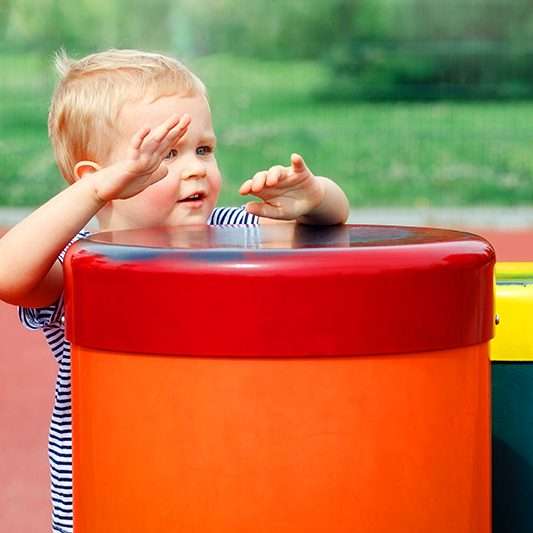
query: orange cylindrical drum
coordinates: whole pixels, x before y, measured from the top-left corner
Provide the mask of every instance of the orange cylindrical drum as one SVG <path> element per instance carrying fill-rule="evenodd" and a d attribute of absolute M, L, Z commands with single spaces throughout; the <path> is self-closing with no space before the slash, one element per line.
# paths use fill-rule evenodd
<path fill-rule="evenodd" d="M 231 227 L 205 228 L 195 227 L 98 234 L 73 246 L 67 258 L 67 327 L 72 340 L 74 519 L 75 533 L 155 532 L 222 533 L 369 532 L 490 533 L 490 371 L 487 344 L 492 334 L 493 249 L 481 238 L 460 232 L 396 227 L 348 226 L 325 230 L 282 226 L 259 228 Z"/>

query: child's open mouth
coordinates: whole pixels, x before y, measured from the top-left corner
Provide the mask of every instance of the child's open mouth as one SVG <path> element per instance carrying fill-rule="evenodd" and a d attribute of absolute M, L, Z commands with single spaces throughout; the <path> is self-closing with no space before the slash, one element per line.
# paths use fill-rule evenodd
<path fill-rule="evenodd" d="M 199 207 L 201 207 L 206 196 L 207 195 L 203 192 L 198 192 L 190 195 L 183 199 L 178 201 L 178 203 L 183 204 L 185 204 L 192 208 Z"/>

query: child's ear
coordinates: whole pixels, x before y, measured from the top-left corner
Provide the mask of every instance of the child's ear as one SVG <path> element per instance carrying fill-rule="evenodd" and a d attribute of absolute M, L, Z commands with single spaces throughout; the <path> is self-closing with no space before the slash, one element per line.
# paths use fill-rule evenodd
<path fill-rule="evenodd" d="M 75 164 L 74 171 L 74 177 L 75 181 L 76 181 L 82 178 L 84 174 L 89 173 L 95 172 L 101 169 L 100 165 L 92 161 L 81 161 Z"/>

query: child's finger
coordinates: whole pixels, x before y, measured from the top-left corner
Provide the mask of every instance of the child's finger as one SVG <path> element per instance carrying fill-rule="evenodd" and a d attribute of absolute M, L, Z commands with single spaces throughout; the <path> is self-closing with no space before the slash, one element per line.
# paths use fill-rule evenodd
<path fill-rule="evenodd" d="M 308 170 L 308 169 L 304 161 L 303 157 L 296 153 L 291 154 L 291 165 L 294 172 L 302 172 Z"/>
<path fill-rule="evenodd" d="M 246 210 L 250 213 L 262 217 L 266 217 L 274 219 L 284 219 L 283 212 L 282 208 L 278 206 L 274 206 L 270 204 L 263 202 L 248 202 L 245 206 Z"/>
<path fill-rule="evenodd" d="M 149 133 L 150 133 L 151 129 L 147 127 L 145 127 L 140 130 L 136 132 L 132 138 L 131 143 L 131 147 L 136 150 L 138 150 L 141 146 L 143 142 L 143 141 Z"/>
<path fill-rule="evenodd" d="M 283 175 L 285 171 L 284 167 L 280 166 L 281 165 L 277 165 L 270 168 L 267 175 L 266 182 L 266 186 L 272 186 L 276 185 Z"/>
<path fill-rule="evenodd" d="M 186 132 L 191 122 L 191 115 L 186 114 L 181 117 L 177 125 L 172 128 L 169 132 L 167 138 L 171 143 L 182 137 Z"/>
<path fill-rule="evenodd" d="M 184 115 L 180 120 L 167 134 L 166 138 L 162 139 L 159 149 L 159 153 L 166 153 L 169 147 L 173 146 L 179 139 L 185 135 L 191 122 L 191 117 L 188 115 Z"/>
<path fill-rule="evenodd" d="M 251 188 L 252 192 L 258 192 L 264 188 L 265 182 L 267 177 L 267 173 L 266 171 L 263 171 L 256 173 L 252 179 L 252 186 Z"/>
<path fill-rule="evenodd" d="M 175 114 L 159 126 L 154 130 L 153 139 L 155 142 L 159 143 L 167 136 L 169 131 L 171 130 L 180 122 L 181 116 L 177 114 Z"/>
<path fill-rule="evenodd" d="M 239 190 L 239 192 L 241 195 L 245 195 L 250 193 L 251 191 L 252 181 L 253 180 L 249 179 L 242 184 Z"/>

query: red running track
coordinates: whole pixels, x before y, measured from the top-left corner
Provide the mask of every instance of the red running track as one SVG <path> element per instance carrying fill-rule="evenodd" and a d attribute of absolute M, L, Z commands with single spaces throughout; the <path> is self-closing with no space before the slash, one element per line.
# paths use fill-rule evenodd
<path fill-rule="evenodd" d="M 0 302 L 0 478 L 1 482 L 0 497 L 0 533 L 42 533 L 50 531 L 50 504 L 47 453 L 47 430 L 52 406 L 56 366 L 41 334 L 24 330 L 18 321 L 15 307 Z M 468 231 L 482 235 L 495 245 L 498 261 L 533 261 L 533 230 L 502 231 L 469 229 Z"/>

